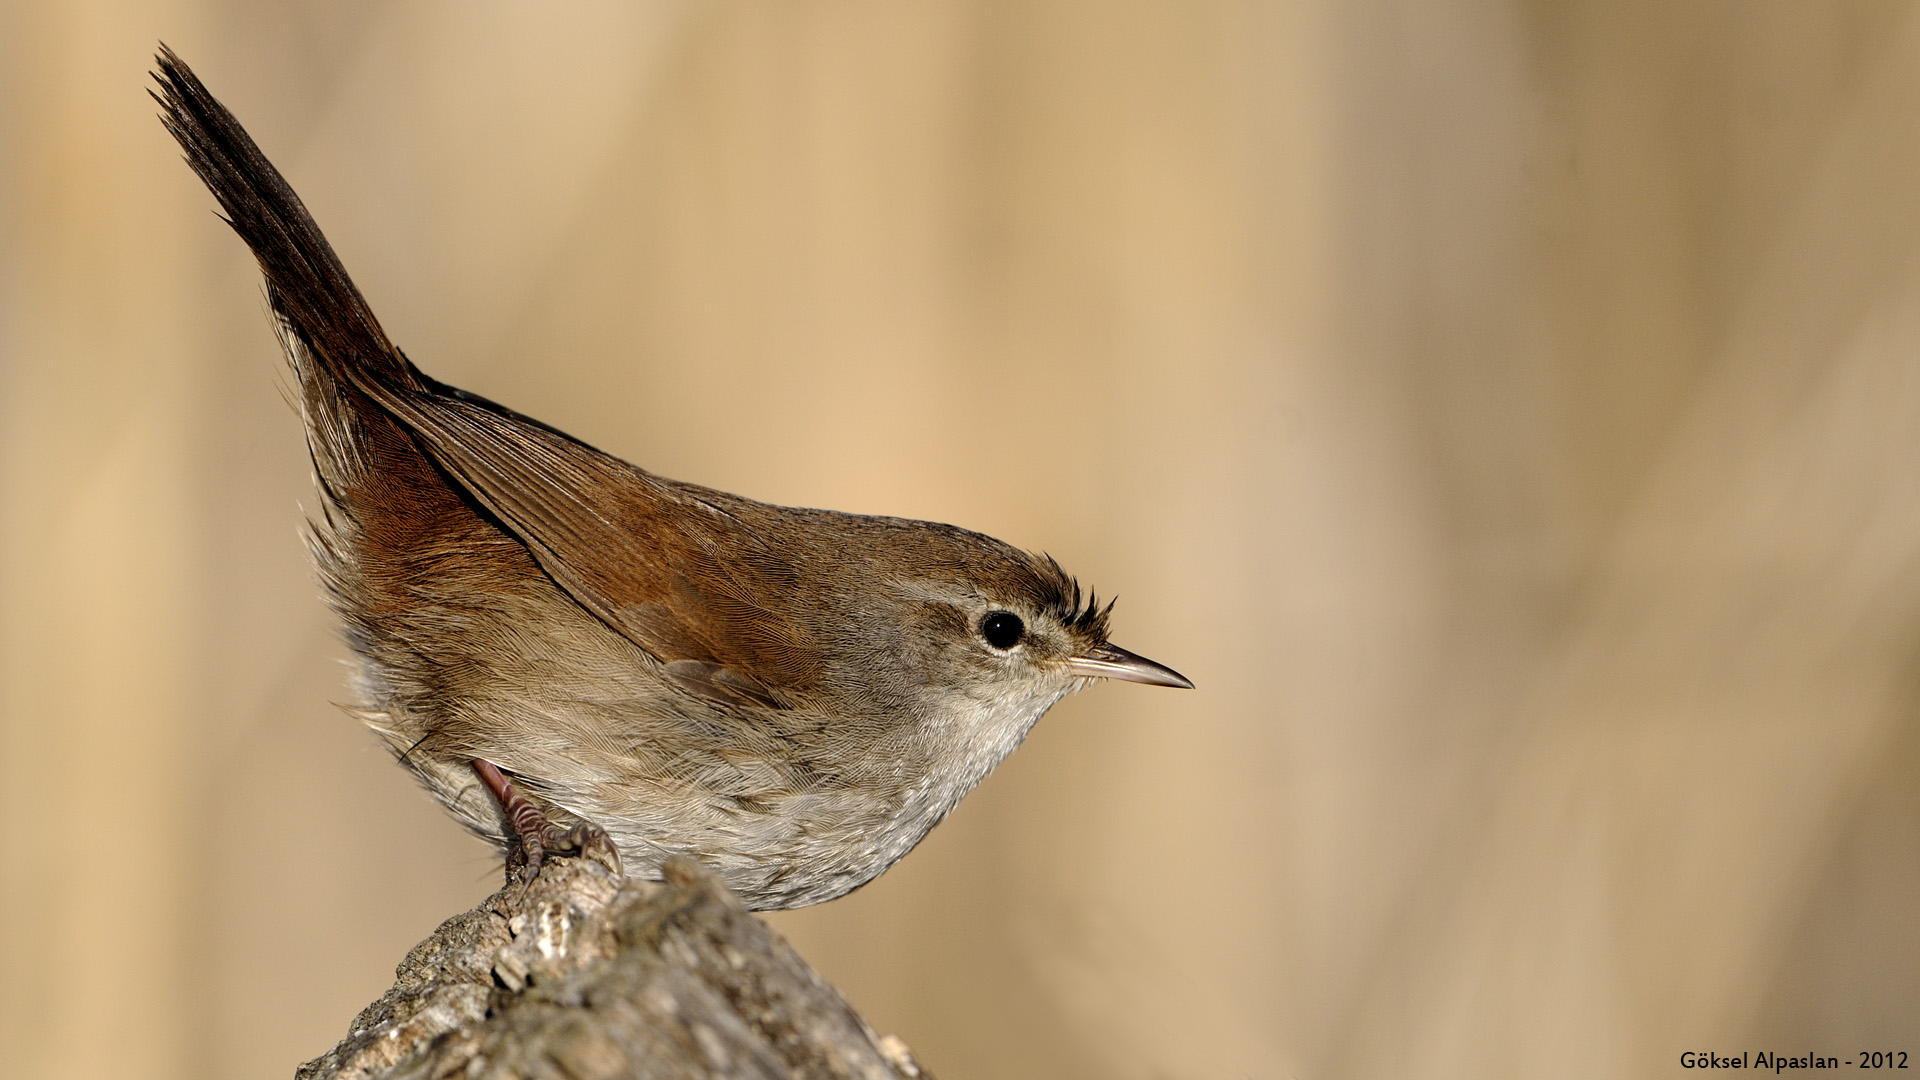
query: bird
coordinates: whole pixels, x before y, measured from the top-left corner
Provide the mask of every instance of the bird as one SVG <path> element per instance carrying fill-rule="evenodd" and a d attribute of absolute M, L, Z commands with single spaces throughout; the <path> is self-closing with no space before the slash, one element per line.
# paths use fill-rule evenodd
<path fill-rule="evenodd" d="M 658 880 L 663 861 L 685 853 L 705 862 L 751 910 L 786 909 L 832 900 L 872 880 L 908 853 L 1066 695 L 1103 679 L 1191 689 L 1185 676 L 1108 641 L 1111 611 L 1051 559 L 949 524 L 774 505 L 653 474 L 500 404 L 428 377 L 393 344 L 294 190 L 185 62 L 162 43 L 154 74 L 162 121 L 260 266 L 274 326 L 292 372 L 319 501 L 305 532 L 316 574 L 356 662 L 350 711 L 371 728 L 461 825 L 518 859 L 529 883 L 548 854 L 609 847 L 627 876 Z"/>

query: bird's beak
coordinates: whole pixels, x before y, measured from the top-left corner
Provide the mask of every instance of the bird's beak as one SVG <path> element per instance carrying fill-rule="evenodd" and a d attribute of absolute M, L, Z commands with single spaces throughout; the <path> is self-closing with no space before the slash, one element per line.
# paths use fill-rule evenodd
<path fill-rule="evenodd" d="M 1083 677 L 1105 678 L 1154 685 L 1190 689 L 1195 685 L 1183 676 L 1165 666 L 1109 643 L 1104 643 L 1062 662 L 1069 671 Z"/>

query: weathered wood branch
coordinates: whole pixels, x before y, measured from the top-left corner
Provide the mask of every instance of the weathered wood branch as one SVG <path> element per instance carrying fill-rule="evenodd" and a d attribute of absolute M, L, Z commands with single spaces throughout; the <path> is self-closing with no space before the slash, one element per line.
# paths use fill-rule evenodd
<path fill-rule="evenodd" d="M 668 861 L 663 884 L 622 881 L 609 864 L 589 856 L 549 861 L 522 898 L 515 881 L 474 909 L 448 920 L 405 956 L 392 989 L 357 1016 L 345 1041 L 299 1069 L 297 1080 L 426 1080 L 433 1078 L 754 1078 L 848 1078 L 898 1080 L 929 1077 L 897 1037 L 877 1038 L 869 1025 L 764 922 L 745 910 L 717 879 L 688 858 Z"/>

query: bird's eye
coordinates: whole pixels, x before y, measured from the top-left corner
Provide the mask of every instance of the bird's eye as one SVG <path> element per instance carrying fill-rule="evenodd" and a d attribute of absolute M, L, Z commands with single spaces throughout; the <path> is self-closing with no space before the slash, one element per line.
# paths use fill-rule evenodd
<path fill-rule="evenodd" d="M 1021 641 L 1025 630 L 1023 622 L 1017 615 L 1003 611 L 995 611 L 984 616 L 980 624 L 980 632 L 989 644 L 999 650 L 1010 650 Z"/>

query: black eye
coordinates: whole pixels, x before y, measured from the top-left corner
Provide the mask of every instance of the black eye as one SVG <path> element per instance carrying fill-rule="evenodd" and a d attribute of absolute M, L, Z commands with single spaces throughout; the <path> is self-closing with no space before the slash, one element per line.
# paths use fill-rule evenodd
<path fill-rule="evenodd" d="M 987 614 L 980 622 L 980 632 L 990 645 L 997 649 L 1004 650 L 1011 649 L 1021 641 L 1025 628 L 1021 618 L 1009 612 L 998 611 Z"/>

